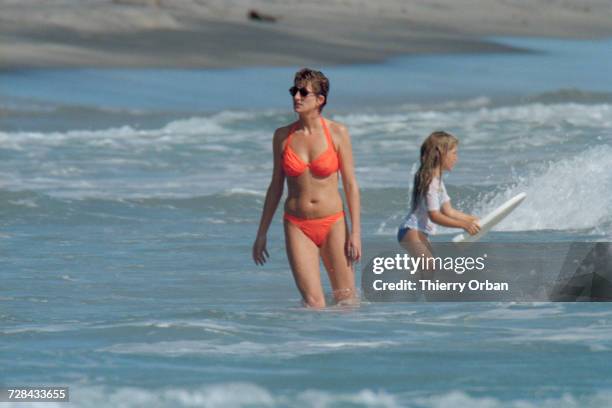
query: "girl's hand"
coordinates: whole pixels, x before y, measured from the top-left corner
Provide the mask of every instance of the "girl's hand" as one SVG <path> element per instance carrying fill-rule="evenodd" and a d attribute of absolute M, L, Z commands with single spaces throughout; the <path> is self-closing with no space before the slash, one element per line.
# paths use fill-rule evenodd
<path fill-rule="evenodd" d="M 252 251 L 252 255 L 254 262 L 258 265 L 262 265 L 266 262 L 269 257 L 269 254 L 266 248 L 267 240 L 266 235 L 258 235 L 253 245 Z"/>
<path fill-rule="evenodd" d="M 477 217 L 472 215 L 468 215 L 468 216 L 469 221 L 476 222 L 479 226 L 480 224 L 480 219 Z"/>
<path fill-rule="evenodd" d="M 360 234 L 356 233 L 351 233 L 346 243 L 345 248 L 345 253 L 347 258 L 352 262 L 356 262 L 360 260 L 361 256 L 361 241 Z"/>
<path fill-rule="evenodd" d="M 480 226 L 476 217 L 474 217 L 475 219 L 470 221 L 466 221 L 464 227 L 463 225 L 463 229 L 471 235 L 476 235 L 480 230 Z"/>

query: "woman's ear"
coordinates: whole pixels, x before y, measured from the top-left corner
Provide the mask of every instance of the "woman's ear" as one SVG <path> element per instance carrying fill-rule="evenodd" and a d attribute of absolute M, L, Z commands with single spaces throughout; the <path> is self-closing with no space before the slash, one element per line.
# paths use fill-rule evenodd
<path fill-rule="evenodd" d="M 324 101 L 325 103 L 325 98 L 327 98 L 323 95 L 319 95 L 321 94 L 317 95 L 317 99 L 319 103 L 318 108 L 319 106 L 319 111 L 322 105 L 323 106 Z"/>

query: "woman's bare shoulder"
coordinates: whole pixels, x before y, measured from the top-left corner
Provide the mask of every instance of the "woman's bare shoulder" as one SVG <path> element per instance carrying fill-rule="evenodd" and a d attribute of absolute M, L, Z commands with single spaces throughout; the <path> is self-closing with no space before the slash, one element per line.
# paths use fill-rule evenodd
<path fill-rule="evenodd" d="M 348 128 L 343 124 L 339 122 L 326 119 L 328 126 L 333 137 L 335 141 L 340 142 L 346 141 L 349 137 Z"/>
<path fill-rule="evenodd" d="M 278 128 L 274 131 L 273 140 L 274 142 L 278 142 L 281 143 L 288 137 L 290 130 L 294 124 L 295 123 L 290 123 L 290 124 Z"/>

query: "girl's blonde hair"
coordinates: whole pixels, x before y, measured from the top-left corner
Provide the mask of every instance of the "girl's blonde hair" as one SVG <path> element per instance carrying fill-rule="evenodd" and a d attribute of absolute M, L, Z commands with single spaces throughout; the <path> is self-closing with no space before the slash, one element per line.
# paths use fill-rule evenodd
<path fill-rule="evenodd" d="M 414 177 L 414 184 L 412 196 L 412 210 L 415 211 L 419 201 L 427 192 L 429 186 L 433 178 L 433 173 L 437 167 L 440 171 L 440 179 L 442 176 L 442 159 L 451 149 L 458 145 L 459 141 L 455 136 L 443 131 L 437 131 L 430 134 L 425 140 L 421 146 L 420 153 L 420 166 Z"/>

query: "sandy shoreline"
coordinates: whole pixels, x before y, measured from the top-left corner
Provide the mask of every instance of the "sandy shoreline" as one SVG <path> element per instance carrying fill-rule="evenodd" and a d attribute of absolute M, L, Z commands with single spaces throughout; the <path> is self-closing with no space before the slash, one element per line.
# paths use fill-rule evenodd
<path fill-rule="evenodd" d="M 163 0 L 57 0 L 43 3 L 33 0 L 0 0 L 0 69 L 39 67 L 161 67 L 218 68 L 252 66 L 283 66 L 326 65 L 380 61 L 392 56 L 403 54 L 457 52 L 505 52 L 520 51 L 482 38 L 492 36 L 538 36 L 584 38 L 612 36 L 612 7 L 607 1 L 589 0 L 576 5 L 570 0 L 538 0 L 527 2 L 515 0 L 471 0 L 409 1 L 387 0 L 373 4 L 356 0 L 333 0 L 318 4 L 293 0 L 283 2 L 275 0 L 260 1 L 185 0 L 178 2 Z M 248 10 L 275 17 L 275 23 L 247 19 Z"/>

